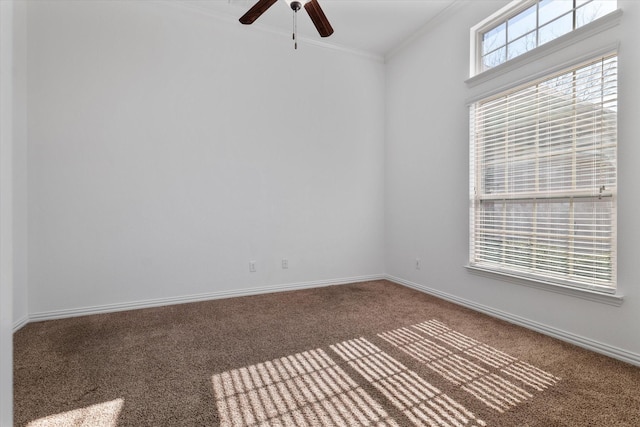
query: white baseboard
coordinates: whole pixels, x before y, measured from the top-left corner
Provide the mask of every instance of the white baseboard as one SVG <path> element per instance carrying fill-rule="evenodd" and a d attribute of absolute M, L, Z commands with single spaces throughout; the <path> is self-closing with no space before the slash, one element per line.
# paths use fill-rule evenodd
<path fill-rule="evenodd" d="M 25 316 L 21 318 L 14 322 L 13 327 L 13 333 L 15 333 L 16 332 L 27 324 L 29 323 L 29 317 L 27 316 Z"/>
<path fill-rule="evenodd" d="M 95 306 L 71 309 L 55 310 L 35 313 L 31 313 L 20 327 L 29 322 L 51 320 L 97 314 L 109 313 L 178 304 L 253 295 L 322 287 L 377 280 L 381 280 L 385 278 L 384 274 L 362 276 L 297 283 L 276 285 L 237 290 L 232 290 L 164 298 Z"/>
<path fill-rule="evenodd" d="M 390 281 L 437 297 L 471 309 L 541 333 L 592 351 L 638 366 L 640 366 L 640 355 L 603 343 L 552 327 L 518 316 L 508 313 L 439 291 L 426 286 L 405 280 L 394 276 L 386 275 L 385 279 Z"/>

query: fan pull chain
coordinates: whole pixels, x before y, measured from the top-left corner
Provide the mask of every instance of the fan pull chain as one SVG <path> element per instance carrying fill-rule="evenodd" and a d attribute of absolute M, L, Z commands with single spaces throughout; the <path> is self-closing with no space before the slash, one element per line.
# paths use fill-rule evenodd
<path fill-rule="evenodd" d="M 293 17 L 293 33 L 294 49 L 298 50 L 297 49 L 297 12 L 298 11 L 294 10 Z"/>

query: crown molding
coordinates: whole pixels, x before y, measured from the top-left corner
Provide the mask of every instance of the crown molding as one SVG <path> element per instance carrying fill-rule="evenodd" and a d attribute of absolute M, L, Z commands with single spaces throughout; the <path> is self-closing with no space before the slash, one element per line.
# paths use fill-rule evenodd
<path fill-rule="evenodd" d="M 431 19 L 425 23 L 416 31 L 410 35 L 389 51 L 384 57 L 384 61 L 385 63 L 389 61 L 395 56 L 412 44 L 418 39 L 427 33 L 447 19 L 454 13 L 459 10 L 466 1 L 464 0 L 454 0 L 451 4 L 438 13 Z"/>

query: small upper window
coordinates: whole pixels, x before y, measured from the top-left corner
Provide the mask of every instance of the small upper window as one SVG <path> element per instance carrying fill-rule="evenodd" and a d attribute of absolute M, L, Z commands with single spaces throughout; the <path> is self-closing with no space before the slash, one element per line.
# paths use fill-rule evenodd
<path fill-rule="evenodd" d="M 501 64 L 522 54 L 585 25 L 617 9 L 617 0 L 530 0 L 514 2 L 492 19 L 491 19 L 477 31 L 478 41 L 477 50 L 477 71 L 482 72 Z"/>

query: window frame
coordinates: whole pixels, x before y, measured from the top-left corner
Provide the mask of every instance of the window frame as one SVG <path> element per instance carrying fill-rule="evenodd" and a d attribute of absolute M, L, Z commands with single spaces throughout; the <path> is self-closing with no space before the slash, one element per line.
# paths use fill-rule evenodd
<path fill-rule="evenodd" d="M 486 70 L 482 69 L 482 35 L 497 26 L 508 21 L 522 12 L 541 1 L 539 0 L 514 0 L 474 26 L 470 30 L 470 47 L 469 78 L 466 83 L 474 81 L 480 76 L 494 74 L 495 71 L 507 67 L 512 63 L 527 62 L 528 57 L 541 57 L 540 51 L 551 52 L 570 44 L 581 38 L 586 38 L 612 27 L 618 25 L 622 12 L 619 6 L 615 10 L 579 27 L 575 28 L 567 33 L 535 47 L 523 53 Z M 536 21 L 536 33 L 540 27 Z M 573 8 L 571 13 L 575 14 L 576 8 Z"/>
<path fill-rule="evenodd" d="M 483 21 L 472 28 L 472 46 L 471 51 L 472 55 L 471 68 L 470 74 L 473 76 L 491 70 L 482 70 L 482 38 L 483 34 L 514 17 L 524 11 L 538 2 L 538 0 L 514 0 Z M 499 65 L 506 64 L 508 60 Z"/>
<path fill-rule="evenodd" d="M 621 34 L 618 29 L 623 16 L 623 12 L 618 1 L 617 9 L 549 42 L 535 48 L 502 64 L 481 73 L 476 73 L 475 60 L 478 47 L 478 31 L 498 22 L 503 22 L 509 18 L 507 14 L 516 14 L 535 4 L 536 0 L 519 1 L 511 2 L 470 29 L 470 47 L 469 78 L 465 81 L 468 91 L 466 104 L 470 106 L 474 103 L 505 91 L 510 90 L 596 58 L 619 52 Z M 465 266 L 468 273 L 491 279 L 534 288 L 615 306 L 620 306 L 623 302 L 624 284 L 618 282 L 615 293 L 605 293 L 529 277 L 525 277 L 505 271 L 497 271 L 467 264 Z M 614 248 L 615 255 L 617 258 L 617 248 Z M 473 241 L 469 235 L 469 245 Z M 619 87 L 618 94 L 624 90 Z M 612 220 L 617 224 L 617 217 Z"/>
<path fill-rule="evenodd" d="M 502 148 L 496 152 L 496 143 L 491 138 L 487 139 L 480 130 L 483 124 L 492 123 L 484 120 L 485 105 L 494 105 L 499 99 L 517 99 L 524 93 L 536 93 L 534 103 L 539 106 L 540 96 L 546 96 L 539 90 L 555 78 L 570 76 L 568 88 L 573 91 L 577 82 L 576 75 L 600 63 L 603 78 L 609 67 L 604 65 L 614 63 L 615 77 L 615 124 L 617 129 L 617 97 L 618 91 L 617 74 L 618 52 L 610 52 L 605 55 L 599 55 L 586 61 L 530 81 L 525 84 L 479 100 L 470 107 L 470 241 L 469 266 L 476 268 L 540 281 L 554 285 L 565 286 L 597 293 L 615 294 L 617 290 L 616 225 L 617 185 L 617 132 L 611 133 L 604 120 L 588 138 L 596 137 L 595 145 L 574 145 L 572 150 L 564 150 L 537 155 L 539 138 L 546 129 L 536 126 L 527 128 L 526 138 L 537 143 L 529 155 L 518 148 L 517 160 L 502 159 Z M 584 274 L 569 273 L 555 274 L 552 266 L 538 268 L 535 257 L 528 268 L 518 267 L 517 255 L 509 261 L 496 262 L 491 260 L 488 251 L 481 249 L 492 239 L 486 240 L 481 235 L 491 230 L 482 225 L 488 219 L 482 203 L 504 205 L 504 209 L 513 203 L 531 203 L 534 207 L 531 217 L 534 225 L 539 218 L 535 206 L 542 206 L 562 200 L 566 200 L 568 218 L 578 213 L 578 206 L 587 201 L 603 200 L 602 204 L 609 203 L 613 205 L 609 213 L 611 217 L 604 226 L 612 228 L 609 252 L 604 253 L 611 258 L 610 282 L 603 279 L 586 280 Z M 521 156 L 528 158 L 535 153 L 529 160 L 536 164 L 552 159 L 565 158 L 561 166 L 571 168 L 569 187 L 558 190 L 541 189 L 522 191 L 505 189 L 497 193 L 485 188 L 484 173 L 498 167 L 511 167 L 523 161 Z M 590 152 L 594 156 L 609 152 L 613 147 L 613 181 L 603 175 L 607 185 L 601 188 L 576 186 L 576 175 L 583 169 L 578 169 L 577 157 Z M 568 103 L 559 103 L 550 110 L 537 111 L 532 117 L 532 122 L 536 123 L 547 114 L 561 114 L 566 107 L 572 105 L 569 116 L 561 115 L 568 119 L 572 128 L 585 117 L 583 113 L 576 116 L 575 106 L 583 102 L 573 96 Z M 576 225 L 572 220 L 563 228 L 557 229 L 574 236 L 567 239 L 569 262 L 568 271 L 585 266 L 578 260 L 585 255 L 579 250 L 569 249 L 574 243 Z M 530 250 L 539 254 L 545 244 L 534 228 L 528 238 L 535 243 Z M 504 150 L 512 150 L 524 141 L 509 138 L 504 141 Z M 486 149 L 498 157 L 486 164 L 479 160 L 487 155 Z M 603 104 L 593 111 L 599 114 L 610 113 L 603 98 Z M 605 144 L 598 138 L 606 135 L 614 137 L 614 145 Z M 497 114 L 512 114 L 511 107 L 501 107 Z M 547 182 L 554 185 L 567 182 L 562 178 Z M 503 251 L 509 252 L 517 249 L 510 249 L 503 239 Z M 602 86 L 606 80 L 601 80 L 599 88 L 604 93 L 606 86 Z M 566 142 L 576 142 L 574 133 Z M 518 103 L 516 108 L 521 109 L 523 104 Z M 513 223 L 505 220 L 503 226 Z M 535 183 L 539 176 L 536 168 Z M 476 140 L 477 132 L 482 136 Z M 554 142 L 555 151 L 559 148 Z M 590 127 L 586 121 L 586 130 Z M 531 129 L 537 131 L 531 135 Z M 601 172 L 595 169 L 591 173 Z M 504 173 L 498 176 L 508 177 Z"/>

